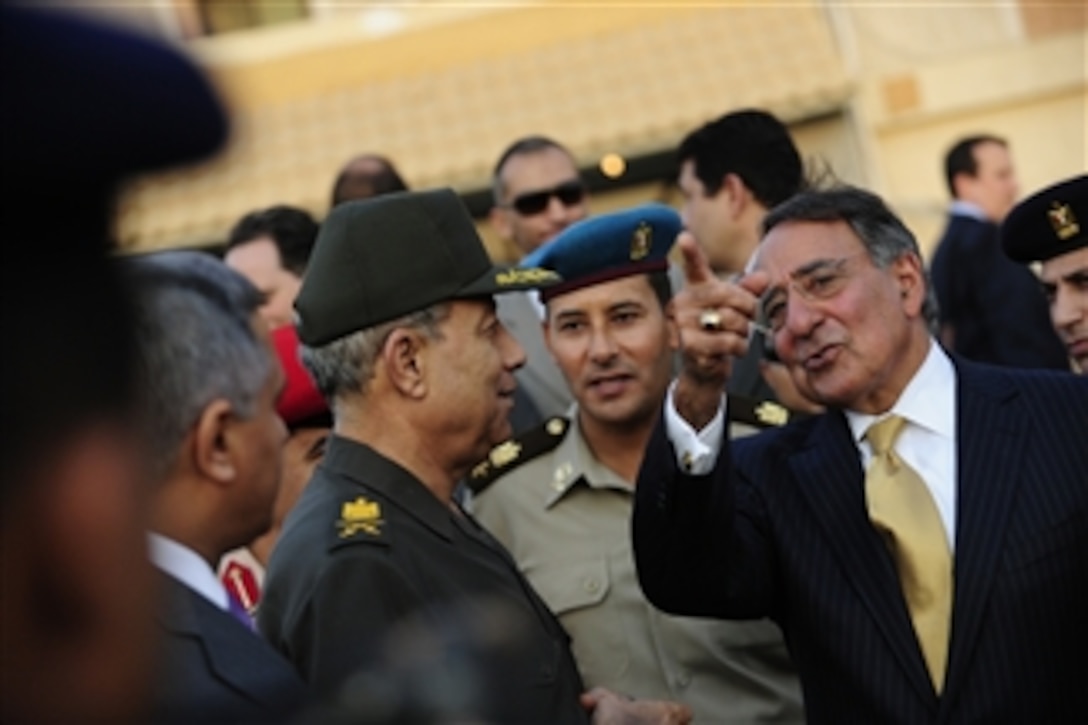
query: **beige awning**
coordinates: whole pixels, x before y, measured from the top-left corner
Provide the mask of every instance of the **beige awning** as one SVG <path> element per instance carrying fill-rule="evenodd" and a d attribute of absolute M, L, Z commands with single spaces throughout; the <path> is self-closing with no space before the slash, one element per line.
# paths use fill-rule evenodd
<path fill-rule="evenodd" d="M 529 133 L 545 133 L 568 145 L 582 162 L 591 163 L 607 152 L 635 155 L 674 147 L 688 130 L 726 111 L 744 107 L 765 107 L 790 122 L 840 109 L 850 93 L 850 82 L 824 11 L 817 2 L 720 4 L 698 6 L 519 8 L 504 11 L 494 31 L 504 50 L 498 55 L 479 40 L 487 37 L 486 17 L 460 29 L 456 24 L 431 28 L 436 58 L 429 65 L 404 63 L 412 71 L 398 76 L 396 65 L 367 73 L 334 72 L 337 52 L 325 51 L 327 73 L 313 74 L 314 91 L 236 103 L 234 136 L 225 153 L 209 163 L 136 180 L 123 196 L 118 222 L 119 238 L 126 249 L 142 249 L 217 243 L 244 212 L 276 203 L 294 204 L 324 215 L 335 172 L 351 155 L 372 150 L 390 156 L 415 188 L 449 185 L 465 191 L 486 186 L 494 159 L 511 140 Z M 537 29 L 524 48 L 510 41 L 519 24 Z M 442 44 L 458 43 L 455 60 L 443 64 Z M 357 46 L 341 54 L 348 63 L 360 53 Z M 230 82 L 240 83 L 245 74 L 231 68 Z M 463 46 L 480 45 L 476 58 Z M 403 42 L 428 42 L 418 34 Z M 387 37 L 382 48 L 399 41 Z"/>

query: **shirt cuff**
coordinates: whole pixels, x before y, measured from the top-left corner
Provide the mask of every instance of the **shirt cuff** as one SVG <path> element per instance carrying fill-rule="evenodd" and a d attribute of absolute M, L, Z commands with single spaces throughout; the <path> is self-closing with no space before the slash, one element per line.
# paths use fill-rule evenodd
<path fill-rule="evenodd" d="M 668 390 L 664 409 L 666 434 L 673 445 L 677 458 L 678 467 L 686 473 L 693 475 L 706 475 L 712 471 L 717 461 L 721 445 L 726 397 L 722 394 L 722 401 L 712 420 L 701 430 L 697 432 L 676 410 L 673 393 L 677 381 L 673 381 Z"/>

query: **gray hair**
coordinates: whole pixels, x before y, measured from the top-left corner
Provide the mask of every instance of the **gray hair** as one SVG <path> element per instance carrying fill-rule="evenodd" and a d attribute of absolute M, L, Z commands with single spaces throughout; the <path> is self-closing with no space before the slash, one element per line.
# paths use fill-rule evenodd
<path fill-rule="evenodd" d="M 311 347 L 300 343 L 299 353 L 301 361 L 314 380 L 318 389 L 333 408 L 337 399 L 350 394 L 362 395 L 366 386 L 374 376 L 377 362 L 386 341 L 394 330 L 400 328 L 420 329 L 426 337 L 435 340 L 443 339 L 439 325 L 448 318 L 450 312 L 449 303 L 440 303 L 430 307 L 372 327 L 352 333 L 319 347 Z"/>
<path fill-rule="evenodd" d="M 828 189 L 813 189 L 801 192 L 771 210 L 763 221 L 764 235 L 776 226 L 788 222 L 802 221 L 813 222 L 829 222 L 840 221 L 848 224 L 861 241 L 874 265 L 884 270 L 905 254 L 912 254 L 923 260 L 915 237 L 903 223 L 878 196 L 867 191 L 849 186 L 840 186 Z M 939 327 L 937 300 L 927 272 L 923 268 L 923 280 L 925 295 L 921 312 L 931 334 L 937 335 Z"/>
<path fill-rule="evenodd" d="M 207 253 L 191 251 L 173 251 L 120 259 L 122 278 L 128 283 L 135 298 L 139 393 L 141 412 L 152 452 L 156 475 L 161 479 L 176 459 L 179 445 L 209 403 L 225 398 L 242 418 L 252 416 L 257 397 L 276 361 L 254 330 L 253 320 L 262 302 L 262 294 L 247 279 Z"/>

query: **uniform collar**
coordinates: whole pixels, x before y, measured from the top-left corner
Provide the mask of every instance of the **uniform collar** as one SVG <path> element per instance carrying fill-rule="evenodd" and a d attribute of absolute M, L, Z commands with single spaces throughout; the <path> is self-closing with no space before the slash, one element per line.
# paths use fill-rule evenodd
<path fill-rule="evenodd" d="M 394 462 L 383 456 L 367 445 L 332 433 L 329 438 L 321 466 L 380 494 L 383 498 L 449 541 L 454 539 L 453 511 L 442 503 L 429 489 L 412 474 Z"/>
<path fill-rule="evenodd" d="M 568 412 L 571 424 L 569 430 L 552 455 L 552 459 L 555 463 L 550 480 L 546 482 L 548 493 L 544 503 L 546 508 L 551 508 L 578 484 L 581 483 L 595 489 L 618 489 L 629 493 L 633 493 L 633 487 L 613 471 L 604 465 L 594 457 L 585 440 L 579 424 L 578 407 L 576 403 Z"/>

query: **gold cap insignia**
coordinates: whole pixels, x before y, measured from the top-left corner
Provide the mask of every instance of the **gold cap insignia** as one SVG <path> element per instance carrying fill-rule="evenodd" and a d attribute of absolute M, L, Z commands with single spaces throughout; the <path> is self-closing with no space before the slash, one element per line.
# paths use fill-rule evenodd
<path fill-rule="evenodd" d="M 498 272 L 495 277 L 496 285 L 505 286 L 527 284 L 535 284 L 558 281 L 560 278 L 556 272 L 541 268 L 514 268 Z"/>
<path fill-rule="evenodd" d="M 1074 236 L 1080 232 L 1079 224 L 1071 209 L 1068 204 L 1062 203 L 1055 201 L 1052 208 L 1047 211 L 1048 218 L 1056 234 L 1060 240 L 1066 240 Z"/>
<path fill-rule="evenodd" d="M 381 532 L 380 528 L 384 522 L 381 516 L 380 504 L 359 496 L 355 501 L 342 504 L 341 517 L 337 524 L 342 539 L 352 536 L 361 531 L 374 536 L 379 536 Z"/>
<path fill-rule="evenodd" d="M 635 229 L 632 235 L 630 250 L 630 259 L 634 261 L 640 260 L 644 258 L 649 254 L 652 242 L 652 229 L 649 224 L 644 221 Z"/>
<path fill-rule="evenodd" d="M 521 444 L 513 440 L 509 440 L 493 448 L 489 455 L 489 459 L 492 465 L 498 468 L 506 465 L 517 459 L 520 454 L 522 448 Z"/>
<path fill-rule="evenodd" d="M 789 420 L 789 413 L 786 408 L 772 401 L 765 401 L 755 408 L 754 413 L 757 418 L 761 423 L 778 426 L 784 425 Z"/>

